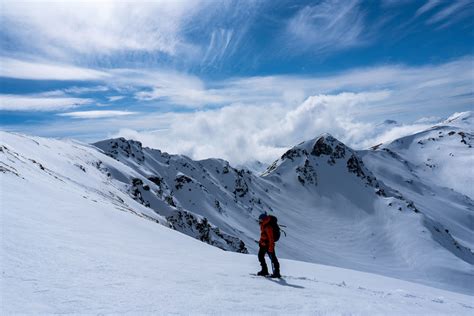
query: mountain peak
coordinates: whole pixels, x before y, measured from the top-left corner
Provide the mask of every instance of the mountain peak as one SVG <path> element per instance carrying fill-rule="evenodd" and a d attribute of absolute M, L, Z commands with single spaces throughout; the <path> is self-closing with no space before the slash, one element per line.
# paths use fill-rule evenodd
<path fill-rule="evenodd" d="M 107 155 L 117 160 L 119 155 L 129 158 L 131 157 L 141 164 L 145 159 L 143 152 L 142 142 L 137 141 L 121 137 L 100 141 L 92 144 L 104 151 Z"/>
<path fill-rule="evenodd" d="M 327 163 L 328 167 L 336 165 L 338 161 L 342 161 L 351 172 L 347 160 L 355 160 L 360 161 L 353 150 L 327 132 L 318 137 L 311 140 L 305 141 L 290 149 L 286 152 L 266 170 L 263 176 L 270 176 L 271 174 L 280 175 L 289 173 L 297 175 L 299 182 L 303 183 L 310 182 L 316 184 L 316 169 L 319 169 Z M 307 178 L 315 178 L 311 181 L 306 181 Z M 314 176 L 309 177 L 310 174 Z"/>
<path fill-rule="evenodd" d="M 472 122 L 474 114 L 473 111 L 466 111 L 464 112 L 459 112 L 455 113 L 445 120 L 442 124 L 457 125 L 471 125 L 472 127 Z"/>

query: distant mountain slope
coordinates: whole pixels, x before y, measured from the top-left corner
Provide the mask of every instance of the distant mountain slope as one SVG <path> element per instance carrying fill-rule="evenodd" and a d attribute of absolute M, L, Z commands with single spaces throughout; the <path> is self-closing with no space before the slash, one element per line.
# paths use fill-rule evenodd
<path fill-rule="evenodd" d="M 472 112 L 465 112 L 454 115 L 445 121 L 434 126 L 430 129 L 411 135 L 394 140 L 390 143 L 381 145 L 375 149 L 379 152 L 383 150 L 388 153 L 394 153 L 410 164 L 414 175 L 436 185 L 452 189 L 469 197 L 474 200 L 474 186 L 473 182 L 474 176 L 474 130 L 473 132 L 474 121 Z"/>
<path fill-rule="evenodd" d="M 423 213 L 444 224 L 451 234 L 465 245 L 474 250 L 474 171 L 473 122 L 471 111 L 454 115 L 447 120 L 427 130 L 383 144 L 371 150 L 360 152 L 364 161 L 377 177 L 392 187 L 396 188 L 415 203 Z"/>

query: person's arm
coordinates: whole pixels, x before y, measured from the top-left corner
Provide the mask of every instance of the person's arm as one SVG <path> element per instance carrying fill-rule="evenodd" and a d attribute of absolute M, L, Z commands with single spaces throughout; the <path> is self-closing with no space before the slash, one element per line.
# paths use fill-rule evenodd
<path fill-rule="evenodd" d="M 271 226 L 267 226 L 266 229 L 266 231 L 268 239 L 268 252 L 274 253 L 274 247 L 275 241 L 274 243 L 273 228 Z"/>

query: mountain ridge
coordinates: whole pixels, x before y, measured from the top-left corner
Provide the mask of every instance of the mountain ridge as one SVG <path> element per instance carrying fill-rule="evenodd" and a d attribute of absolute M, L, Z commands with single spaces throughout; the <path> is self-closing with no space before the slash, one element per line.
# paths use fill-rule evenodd
<path fill-rule="evenodd" d="M 288 226 L 289 236 L 278 243 L 279 256 L 382 274 L 407 280 L 416 278 L 419 282 L 453 290 L 473 291 L 465 282 L 473 278 L 465 277 L 473 258 L 468 234 L 473 231 L 469 224 L 471 200 L 463 200 L 460 195 L 435 192 L 446 201 L 453 199 L 454 217 L 450 219 L 442 216 L 440 208 L 427 200 L 425 195 L 412 192 L 425 192 L 428 183 L 418 181 L 421 185 L 410 191 L 396 181 L 395 173 L 388 179 L 380 164 L 375 164 L 376 159 L 384 159 L 382 165 L 418 167 L 412 162 L 403 163 L 402 153 L 390 152 L 384 148 L 373 151 L 355 151 L 328 134 L 301 143 L 286 152 L 260 177 L 245 169 L 236 169 L 223 159 L 208 159 L 196 161 L 181 155 L 173 155 L 154 149 L 143 147 L 141 143 L 121 138 L 101 141 L 93 146 L 73 141 L 61 141 L 2 133 L 2 172 L 20 176 L 29 174 L 45 181 L 63 182 L 73 187 L 98 197 L 120 209 L 159 223 L 222 249 L 246 253 L 255 253 L 257 249 L 258 229 L 257 217 L 260 213 L 266 211 L 279 217 L 280 221 Z"/>

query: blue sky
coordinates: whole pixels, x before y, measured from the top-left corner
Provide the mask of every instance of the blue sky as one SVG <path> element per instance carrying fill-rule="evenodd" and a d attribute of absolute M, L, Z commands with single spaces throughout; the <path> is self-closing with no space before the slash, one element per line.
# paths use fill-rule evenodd
<path fill-rule="evenodd" d="M 254 159 L 269 161 L 288 147 L 323 132 L 330 132 L 353 147 L 360 148 L 423 128 L 453 113 L 472 109 L 474 80 L 473 38 L 474 2 L 434 0 L 326 1 L 91 1 L 73 2 L 4 1 L 0 5 L 0 123 L 2 129 L 49 137 L 73 137 L 87 142 L 115 136 L 123 136 L 140 140 L 146 145 L 199 158 L 218 156 L 239 164 Z M 381 124 L 387 119 L 397 120 L 398 124 Z"/>

